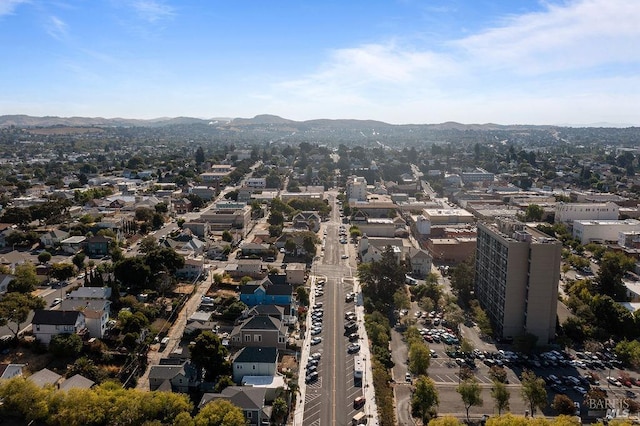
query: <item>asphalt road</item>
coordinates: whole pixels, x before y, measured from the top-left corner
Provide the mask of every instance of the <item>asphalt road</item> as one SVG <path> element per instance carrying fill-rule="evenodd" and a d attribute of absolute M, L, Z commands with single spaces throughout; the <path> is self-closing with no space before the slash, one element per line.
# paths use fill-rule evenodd
<path fill-rule="evenodd" d="M 344 425 L 351 424 L 351 418 L 358 412 L 353 409 L 353 400 L 363 394 L 363 388 L 355 384 L 353 376 L 354 355 L 347 354 L 348 339 L 344 335 L 344 313 L 354 310 L 352 302 L 345 302 L 345 294 L 353 289 L 352 269 L 348 262 L 353 261 L 353 253 L 349 253 L 349 259 L 342 259 L 342 255 L 354 250 L 347 244 L 340 244 L 338 235 L 339 229 L 339 217 L 334 204 L 333 218 L 322 227 L 327 230 L 325 248 L 314 262 L 312 273 L 316 276 L 326 279 L 323 296 L 317 298 L 313 295 L 312 302 L 323 302 L 324 313 L 322 337 L 322 343 L 309 347 L 309 353 L 322 352 L 322 357 L 318 371 L 320 377 L 318 381 L 306 385 L 303 425 Z M 306 367 L 306 359 L 301 362 L 302 369 Z M 309 345 L 307 337 L 304 345 Z"/>

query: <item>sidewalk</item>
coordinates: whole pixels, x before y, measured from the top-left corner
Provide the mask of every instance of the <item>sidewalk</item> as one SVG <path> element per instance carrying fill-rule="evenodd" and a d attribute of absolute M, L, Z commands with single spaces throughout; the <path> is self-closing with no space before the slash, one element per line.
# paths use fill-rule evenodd
<path fill-rule="evenodd" d="M 196 284 L 197 287 L 194 293 L 184 305 L 181 311 L 177 314 L 178 318 L 168 331 L 166 336 L 169 337 L 169 342 L 163 350 L 159 350 L 161 344 L 157 343 L 151 344 L 147 356 L 147 367 L 145 372 L 138 380 L 136 388 L 142 390 L 149 390 L 149 373 L 152 366 L 158 365 L 161 358 L 168 357 L 175 348 L 179 345 L 188 317 L 198 309 L 201 299 L 207 292 L 212 284 L 212 278 L 215 270 L 208 269 L 208 278 L 204 281 Z"/>
<path fill-rule="evenodd" d="M 303 372 L 303 360 L 307 360 L 310 354 L 309 333 L 311 322 L 311 316 L 309 311 L 306 318 L 306 328 L 304 341 L 301 349 L 301 353 L 299 361 L 299 374 L 298 380 L 299 400 L 297 400 L 293 421 L 293 426 L 303 426 L 306 391 L 305 375 L 300 373 Z M 317 276 L 312 276 L 312 282 L 310 287 L 309 302 L 309 306 L 313 306 L 315 302 L 315 292 L 314 292 Z"/>
<path fill-rule="evenodd" d="M 359 328 L 358 332 L 362 340 L 360 352 L 363 358 L 365 365 L 365 373 L 363 379 L 363 394 L 366 400 L 364 408 L 364 412 L 367 416 L 369 420 L 367 424 L 375 426 L 379 424 L 377 414 L 377 405 L 375 399 L 375 390 L 373 386 L 373 380 L 371 356 L 369 349 L 369 344 L 364 323 L 364 308 L 362 302 L 362 298 L 360 284 L 356 276 L 353 276 L 354 284 L 353 290 L 357 296 L 357 303 L 355 310 Z"/>

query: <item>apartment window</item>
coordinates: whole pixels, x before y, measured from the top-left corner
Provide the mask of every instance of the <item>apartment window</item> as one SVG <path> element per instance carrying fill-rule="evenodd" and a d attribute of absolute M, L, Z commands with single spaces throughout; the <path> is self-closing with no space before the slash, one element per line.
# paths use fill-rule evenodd
<path fill-rule="evenodd" d="M 262 336 L 260 335 L 254 335 L 254 342 L 261 342 L 262 340 Z"/>
<path fill-rule="evenodd" d="M 251 340 L 251 335 L 247 335 L 243 336 L 245 337 L 245 342 L 250 342 Z"/>

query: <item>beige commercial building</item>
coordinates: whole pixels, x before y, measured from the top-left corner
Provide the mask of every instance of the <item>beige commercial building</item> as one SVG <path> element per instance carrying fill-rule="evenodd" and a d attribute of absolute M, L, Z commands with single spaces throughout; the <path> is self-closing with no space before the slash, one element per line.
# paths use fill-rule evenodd
<path fill-rule="evenodd" d="M 494 224 L 478 223 L 476 262 L 475 294 L 480 304 L 494 324 L 497 337 L 513 337 L 529 333 L 538 337 L 537 344 L 546 344 L 555 337 L 558 289 L 562 243 L 514 219 L 500 219 Z"/>

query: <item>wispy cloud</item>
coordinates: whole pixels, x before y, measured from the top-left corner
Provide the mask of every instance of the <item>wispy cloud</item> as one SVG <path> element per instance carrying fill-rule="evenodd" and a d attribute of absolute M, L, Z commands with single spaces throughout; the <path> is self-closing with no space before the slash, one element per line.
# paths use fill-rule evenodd
<path fill-rule="evenodd" d="M 495 69 L 502 68 L 525 74 L 537 74 L 570 70 L 579 70 L 588 67 L 598 67 L 614 63 L 638 63 L 640 59 L 640 28 L 637 24 L 640 19 L 640 3 L 623 0 L 584 0 L 570 2 L 565 5 L 548 5 L 545 11 L 506 18 L 501 26 L 452 42 L 452 47 L 461 49 L 472 62 Z"/>
<path fill-rule="evenodd" d="M 368 102 L 385 108 L 404 107 L 433 109 L 440 105 L 467 105 L 477 111 L 484 103 L 489 114 L 494 104 L 497 113 L 514 101 L 514 92 L 524 105 L 530 97 L 534 104 L 545 104 L 548 99 L 562 97 L 575 101 L 578 93 L 589 93 L 592 98 L 619 96 L 616 77 L 627 76 L 636 81 L 640 62 L 640 25 L 640 3 L 626 0 L 570 0 L 560 3 L 544 2 L 541 11 L 504 17 L 497 25 L 463 38 L 450 40 L 437 46 L 420 44 L 420 39 L 411 44 L 393 41 L 362 45 L 333 51 L 315 73 L 276 85 L 274 91 L 284 90 L 294 99 L 311 95 L 325 99 L 332 99 L 354 105 Z M 602 86 L 591 86 L 597 80 Z M 597 110 L 597 99 L 592 110 Z M 568 100 L 563 107 L 570 105 Z"/>
<path fill-rule="evenodd" d="M 170 18 L 174 15 L 175 11 L 173 7 L 159 1 L 151 0 L 137 0 L 132 3 L 132 6 L 140 18 L 144 19 L 148 22 L 153 23 Z"/>
<path fill-rule="evenodd" d="M 0 0 L 0 17 L 13 14 L 15 10 L 20 4 L 27 3 L 30 1 L 28 0 Z"/>
<path fill-rule="evenodd" d="M 68 26 L 63 20 L 53 15 L 48 18 L 46 25 L 46 30 L 49 35 L 58 40 L 61 40 L 67 37 L 68 31 Z"/>

